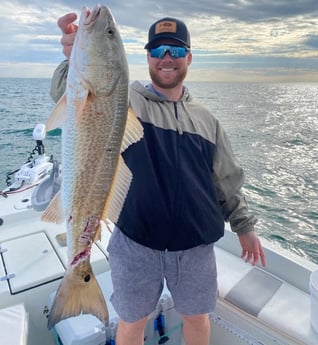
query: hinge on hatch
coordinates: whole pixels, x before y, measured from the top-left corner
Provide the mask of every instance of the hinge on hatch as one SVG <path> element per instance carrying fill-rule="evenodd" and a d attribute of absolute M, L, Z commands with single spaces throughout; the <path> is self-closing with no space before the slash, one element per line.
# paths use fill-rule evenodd
<path fill-rule="evenodd" d="M 0 245 L 0 254 L 7 252 L 8 249 L 6 248 L 2 248 Z"/>
<path fill-rule="evenodd" d="M 0 281 L 10 280 L 11 279 L 15 277 L 15 274 L 6 274 L 8 275 L 0 276 Z"/>

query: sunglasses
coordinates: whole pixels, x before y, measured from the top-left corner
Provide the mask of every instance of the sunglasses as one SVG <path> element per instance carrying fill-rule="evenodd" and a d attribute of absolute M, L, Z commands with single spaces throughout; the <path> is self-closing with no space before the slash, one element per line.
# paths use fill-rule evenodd
<path fill-rule="evenodd" d="M 184 58 L 187 54 L 189 51 L 189 49 L 185 48 L 186 47 L 167 45 L 161 45 L 157 47 L 149 50 L 151 58 L 156 58 L 163 59 L 166 53 L 169 52 L 170 56 L 174 59 L 180 58 Z"/>

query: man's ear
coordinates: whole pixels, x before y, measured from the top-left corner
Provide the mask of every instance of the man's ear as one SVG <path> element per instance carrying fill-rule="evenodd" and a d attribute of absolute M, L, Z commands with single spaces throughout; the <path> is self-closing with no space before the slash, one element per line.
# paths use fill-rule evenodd
<path fill-rule="evenodd" d="M 188 66 L 189 65 L 192 63 L 192 54 L 190 51 L 187 55 Z"/>

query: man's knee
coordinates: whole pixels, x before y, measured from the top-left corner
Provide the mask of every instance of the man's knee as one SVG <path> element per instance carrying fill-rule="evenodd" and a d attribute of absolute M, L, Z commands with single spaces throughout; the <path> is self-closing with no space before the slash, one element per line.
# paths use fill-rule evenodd
<path fill-rule="evenodd" d="M 201 345 L 208 345 L 210 342 L 210 335 L 211 331 L 209 318 L 209 314 L 199 314 L 197 315 L 182 315 L 183 323 L 183 330 L 184 340 L 186 345 L 194 345 L 192 344 Z"/>
<path fill-rule="evenodd" d="M 118 332 L 126 337 L 134 337 L 138 336 L 142 334 L 143 335 L 144 330 L 148 320 L 148 316 L 134 322 L 126 322 L 122 320 L 119 321 L 118 326 Z"/>
<path fill-rule="evenodd" d="M 208 327 L 209 327 L 210 322 L 209 321 L 209 314 L 198 314 L 196 315 L 181 315 L 183 321 L 185 326 L 188 325 L 195 328 Z"/>

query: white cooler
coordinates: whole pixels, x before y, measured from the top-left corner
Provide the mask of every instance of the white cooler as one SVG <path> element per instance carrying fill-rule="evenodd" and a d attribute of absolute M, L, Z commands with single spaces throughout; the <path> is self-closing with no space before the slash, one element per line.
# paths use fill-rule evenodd
<path fill-rule="evenodd" d="M 97 279 L 103 292 L 108 307 L 109 315 L 109 324 L 106 328 L 95 316 L 89 315 L 82 315 L 64 320 L 60 322 L 56 325 L 54 330 L 59 338 L 60 343 L 64 345 L 116 345 L 115 339 L 118 321 L 118 317 L 110 302 L 110 297 L 112 293 L 112 287 L 110 271 L 97 275 Z M 162 344 L 171 345 L 180 344 L 182 337 L 182 322 L 177 312 L 175 311 L 173 301 L 167 289 L 165 288 L 156 309 L 151 316 L 145 330 L 145 345 Z M 54 294 L 49 297 L 52 302 Z"/>
<path fill-rule="evenodd" d="M 27 341 L 28 325 L 28 315 L 25 309 L 23 304 L 19 304 L 14 306 L 9 307 L 0 310 L 0 343 L 4 345 L 26 345 Z"/>

